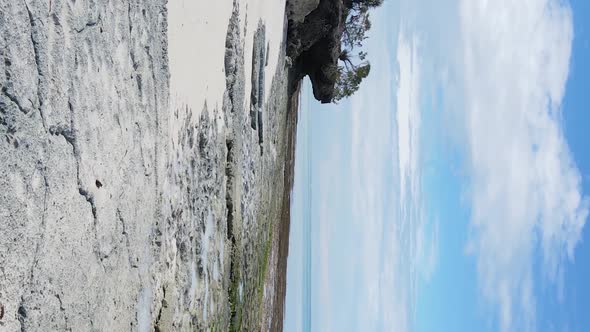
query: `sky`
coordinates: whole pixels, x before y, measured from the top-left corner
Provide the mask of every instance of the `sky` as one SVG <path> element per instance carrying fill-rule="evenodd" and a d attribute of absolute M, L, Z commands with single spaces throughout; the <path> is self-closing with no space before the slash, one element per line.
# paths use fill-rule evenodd
<path fill-rule="evenodd" d="M 589 331 L 590 281 L 590 234 L 585 226 L 588 219 L 590 184 L 590 138 L 587 88 L 590 84 L 590 6 L 585 0 L 445 0 L 388 0 L 372 14 L 373 27 L 366 45 L 373 71 L 355 96 L 336 105 L 320 105 L 312 100 L 308 82 L 302 93 L 288 271 L 285 331 L 304 331 L 307 319 L 313 331 Z M 310 259 L 304 253 L 310 242 Z M 312 282 L 303 283 L 306 272 Z"/>

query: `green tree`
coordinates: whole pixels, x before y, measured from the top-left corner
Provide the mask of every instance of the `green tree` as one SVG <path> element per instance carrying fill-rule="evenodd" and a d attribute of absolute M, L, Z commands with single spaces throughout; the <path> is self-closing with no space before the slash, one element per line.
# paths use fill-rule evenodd
<path fill-rule="evenodd" d="M 371 27 L 371 23 L 369 15 L 369 10 L 380 6 L 384 0 L 343 0 L 344 5 L 348 10 L 341 41 L 342 43 L 342 50 L 339 59 L 342 64 L 338 69 L 338 79 L 336 83 L 335 94 L 333 101 L 335 103 L 354 94 L 359 88 L 361 83 L 370 73 L 370 63 L 366 61 L 367 53 L 363 51 L 356 51 L 356 49 L 362 48 L 364 41 L 368 38 L 367 33 Z M 357 58 L 360 63 L 355 65 Z"/>
<path fill-rule="evenodd" d="M 371 22 L 369 16 L 369 12 L 368 11 L 364 12 L 361 12 L 349 14 L 346 20 L 343 32 L 342 39 L 342 43 L 345 48 L 352 51 L 354 48 L 361 47 L 364 41 L 367 37 L 367 33 L 371 27 Z"/>
<path fill-rule="evenodd" d="M 344 0 L 344 3 L 346 7 L 350 9 L 357 8 L 368 8 L 366 9 L 375 8 L 381 6 L 383 2 L 383 0 Z"/>
<path fill-rule="evenodd" d="M 367 38 L 366 34 L 371 27 L 371 22 L 369 16 L 369 10 L 381 6 L 384 0 L 344 0 L 345 7 L 347 8 L 346 19 L 342 39 L 344 46 L 350 49 L 362 46 L 362 42 Z"/>
<path fill-rule="evenodd" d="M 340 61 L 344 63 L 344 66 L 339 66 L 337 74 L 338 78 L 336 82 L 335 93 L 333 100 L 334 104 L 343 99 L 351 96 L 358 90 L 362 81 L 369 75 L 371 67 L 369 61 L 362 61 L 359 65 L 355 65 L 351 59 L 350 55 L 345 49 L 340 56 Z M 360 60 L 364 60 L 366 53 L 360 51 L 359 56 Z"/>

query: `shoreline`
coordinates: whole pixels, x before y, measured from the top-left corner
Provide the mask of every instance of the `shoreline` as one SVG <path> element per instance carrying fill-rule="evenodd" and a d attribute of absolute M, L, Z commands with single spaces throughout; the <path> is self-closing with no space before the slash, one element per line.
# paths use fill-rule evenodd
<path fill-rule="evenodd" d="M 2 43 L 4 61 L 0 61 L 0 82 L 5 88 L 0 96 L 0 174 L 0 250 L 0 303 L 6 311 L 0 325 L 7 330 L 27 329 L 79 330 L 102 329 L 150 331 L 189 330 L 239 330 L 282 329 L 297 109 L 297 94 L 291 90 L 292 72 L 286 67 L 287 19 L 288 9 L 284 1 L 240 0 L 209 4 L 185 0 L 158 1 L 127 5 L 80 2 L 55 2 L 51 8 L 45 2 L 7 2 L 0 9 L 10 14 L 0 29 L 8 37 Z"/>
<path fill-rule="evenodd" d="M 273 310 L 272 331 L 283 331 L 284 314 L 286 295 L 287 271 L 287 266 L 289 250 L 290 229 L 291 217 L 291 208 L 295 171 L 295 156 L 297 140 L 297 128 L 299 108 L 299 101 L 302 81 L 300 79 L 294 91 L 288 95 L 289 101 L 287 121 L 288 127 L 287 152 L 285 162 L 285 185 L 283 195 L 282 209 L 280 223 L 275 231 L 277 233 L 276 240 L 278 247 L 277 253 L 278 257 L 276 264 L 279 271 L 279 276 L 278 281 L 275 287 L 275 298 L 276 304 Z M 294 73 L 290 73 L 289 81 L 296 77 Z"/>

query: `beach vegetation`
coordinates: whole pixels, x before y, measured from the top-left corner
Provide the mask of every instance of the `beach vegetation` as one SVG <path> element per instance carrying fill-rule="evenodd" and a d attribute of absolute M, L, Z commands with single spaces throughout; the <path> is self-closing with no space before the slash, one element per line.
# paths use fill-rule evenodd
<path fill-rule="evenodd" d="M 344 0 L 344 4 L 346 9 L 346 17 L 341 40 L 341 52 L 339 58 L 340 63 L 337 74 L 338 78 L 336 82 L 335 92 L 333 100 L 336 103 L 345 98 L 349 97 L 358 91 L 361 83 L 369 74 L 371 69 L 370 63 L 367 59 L 367 53 L 362 50 L 364 42 L 368 37 L 367 33 L 371 29 L 370 10 L 382 5 L 383 0 Z"/>

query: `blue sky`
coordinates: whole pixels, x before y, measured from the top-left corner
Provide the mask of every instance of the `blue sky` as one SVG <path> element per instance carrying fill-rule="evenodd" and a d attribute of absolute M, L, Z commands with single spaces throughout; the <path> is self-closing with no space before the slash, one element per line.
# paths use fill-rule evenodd
<path fill-rule="evenodd" d="M 289 262 L 285 330 L 301 331 L 303 285 L 301 278 L 305 263 L 302 257 L 304 241 L 301 225 L 307 221 L 311 223 L 311 330 L 323 331 L 590 331 L 589 303 L 590 289 L 585 282 L 590 279 L 590 234 L 585 225 L 588 218 L 588 194 L 590 190 L 590 138 L 587 88 L 590 84 L 590 6 L 587 1 L 511 0 L 486 1 L 480 0 L 430 1 L 390 0 L 373 14 L 373 29 L 367 45 L 373 71 L 356 96 L 340 104 L 325 106 L 312 102 L 308 88 L 302 95 L 299 141 Z"/>

